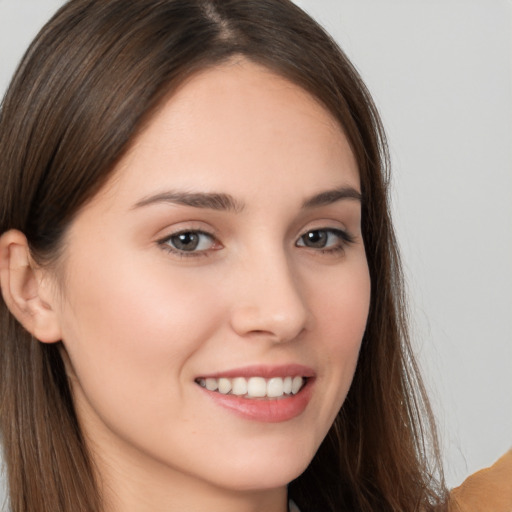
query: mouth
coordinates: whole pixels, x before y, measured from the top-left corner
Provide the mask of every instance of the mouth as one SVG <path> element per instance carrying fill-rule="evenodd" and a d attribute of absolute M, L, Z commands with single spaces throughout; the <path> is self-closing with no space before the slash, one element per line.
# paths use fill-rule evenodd
<path fill-rule="evenodd" d="M 266 378 L 261 376 L 243 377 L 236 377 L 232 378 L 226 377 L 215 378 L 211 377 L 197 378 L 195 381 L 198 385 L 210 391 L 224 395 L 232 395 L 248 399 L 276 399 L 289 397 L 298 394 L 307 384 L 308 378 L 300 375 L 290 376 Z"/>
<path fill-rule="evenodd" d="M 270 423 L 276 423 L 289 421 L 303 414 L 312 398 L 316 379 L 316 374 L 311 368 L 293 364 L 278 366 L 254 366 L 230 370 L 225 372 L 200 376 L 195 379 L 196 386 L 203 392 L 203 396 L 214 403 L 246 420 Z"/>

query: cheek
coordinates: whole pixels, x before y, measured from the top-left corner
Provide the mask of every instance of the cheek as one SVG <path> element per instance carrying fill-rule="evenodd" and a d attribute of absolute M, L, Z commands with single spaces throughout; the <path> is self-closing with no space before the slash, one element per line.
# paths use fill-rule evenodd
<path fill-rule="evenodd" d="M 109 432 L 114 432 L 117 439 L 123 439 L 145 451 L 150 438 L 154 446 L 168 446 L 170 432 L 176 430 L 176 426 L 193 423 L 195 411 L 191 406 L 190 362 L 219 325 L 222 306 L 215 298 L 215 288 L 199 278 L 193 279 L 185 272 L 174 272 L 171 267 L 130 260 L 124 261 L 119 256 L 115 267 L 100 267 L 81 261 L 82 268 L 75 268 L 75 276 L 89 276 L 85 281 L 69 280 L 69 295 L 73 294 L 73 302 L 66 311 L 63 343 L 66 349 L 75 405 L 84 430 L 100 437 L 106 434 L 112 443 Z"/>
<path fill-rule="evenodd" d="M 366 259 L 360 258 L 341 269 L 339 275 L 325 280 L 323 287 L 311 292 L 315 294 L 316 310 L 316 316 L 320 319 L 320 323 L 325 332 L 325 339 L 329 341 L 332 350 L 353 352 L 355 347 L 358 351 L 366 325 L 369 309 L 371 290 L 370 278 Z"/>
<path fill-rule="evenodd" d="M 332 351 L 338 351 L 342 354 L 358 353 L 366 325 L 368 316 L 370 297 L 370 289 L 369 282 L 364 279 L 355 283 L 351 286 L 341 287 L 334 300 L 324 304 L 324 314 L 326 328 L 329 331 L 326 337 L 332 345 Z"/>
<path fill-rule="evenodd" d="M 333 421 L 343 403 L 352 382 L 356 367 L 360 348 L 365 329 L 368 316 L 371 290 L 370 281 L 366 260 L 361 259 L 357 264 L 346 267 L 340 275 L 324 283 L 324 293 L 312 292 L 312 297 L 316 305 L 316 315 L 319 338 L 322 342 L 322 350 L 317 351 L 323 365 L 327 370 L 322 379 L 330 399 L 321 404 L 325 414 L 329 419 L 328 424 Z"/>
<path fill-rule="evenodd" d="M 86 262 L 75 269 L 75 276 L 89 276 L 85 281 L 70 278 L 68 289 L 72 301 L 63 316 L 63 340 L 75 373 L 81 385 L 93 388 L 107 384 L 117 390 L 115 399 L 119 400 L 134 393 L 143 395 L 149 390 L 163 389 L 168 390 L 170 376 L 180 378 L 185 363 L 208 337 L 218 322 L 220 306 L 212 299 L 207 287 L 198 280 L 191 280 L 187 274 L 168 271 L 162 271 L 162 267 L 117 258 L 116 267 L 103 266 L 99 268 Z"/>

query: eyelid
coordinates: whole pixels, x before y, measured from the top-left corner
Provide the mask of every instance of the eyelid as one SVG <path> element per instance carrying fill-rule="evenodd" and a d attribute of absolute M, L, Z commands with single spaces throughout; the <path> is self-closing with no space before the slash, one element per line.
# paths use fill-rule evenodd
<path fill-rule="evenodd" d="M 156 242 L 161 248 L 167 252 L 182 258 L 206 256 L 210 255 L 211 252 L 221 249 L 222 245 L 219 241 L 215 233 L 214 233 L 207 230 L 189 226 L 185 227 L 181 227 L 167 234 L 163 237 L 160 237 Z M 173 246 L 168 242 L 173 238 L 183 234 L 194 234 L 211 238 L 213 246 L 207 249 L 186 251 L 188 250 L 181 250 Z"/>
<path fill-rule="evenodd" d="M 295 244 L 298 247 L 303 247 L 310 250 L 322 253 L 326 253 L 343 252 L 347 246 L 355 242 L 356 238 L 345 229 L 338 227 L 313 227 L 302 232 Z M 333 246 L 319 247 L 315 247 L 309 246 L 304 243 L 304 238 L 307 234 L 314 232 L 322 232 L 330 234 L 333 234 L 339 238 L 339 242 Z"/>
<path fill-rule="evenodd" d="M 182 220 L 162 225 L 154 235 L 154 241 L 157 243 L 163 242 L 169 239 L 170 237 L 189 232 L 200 233 L 210 236 L 218 240 L 219 238 L 219 231 L 213 227 L 208 223 L 201 220 L 192 218 L 193 219 Z"/>

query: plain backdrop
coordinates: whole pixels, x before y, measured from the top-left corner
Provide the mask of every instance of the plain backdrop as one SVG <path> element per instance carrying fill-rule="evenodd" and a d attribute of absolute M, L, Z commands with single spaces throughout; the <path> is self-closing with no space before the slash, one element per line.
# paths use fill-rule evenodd
<path fill-rule="evenodd" d="M 382 115 L 388 135 L 393 167 L 393 211 L 408 282 L 414 342 L 439 423 L 448 485 L 455 486 L 473 471 L 491 464 L 512 445 L 512 2 L 505 0 L 295 0 L 329 30 L 355 64 L 372 93 Z M 0 0 L 0 94 L 4 91 L 19 59 L 43 23 L 63 2 L 59 0 Z"/>

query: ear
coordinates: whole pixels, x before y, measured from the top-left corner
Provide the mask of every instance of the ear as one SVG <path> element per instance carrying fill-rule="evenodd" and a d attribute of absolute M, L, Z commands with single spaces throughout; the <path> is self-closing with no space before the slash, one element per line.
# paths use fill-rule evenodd
<path fill-rule="evenodd" d="M 24 327 L 28 331 L 38 340 L 45 343 L 59 342 L 61 338 L 61 332 L 57 314 L 53 307 L 57 304 L 54 286 L 47 271 L 37 266 L 31 257 L 27 240 L 24 234 L 16 230 L 11 230 L 4 233 L 0 238 L 0 286 L 5 303 L 11 312 Z"/>

